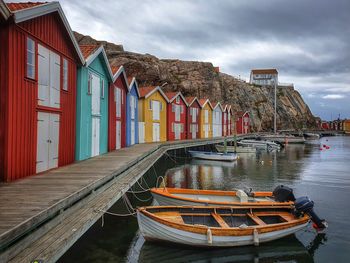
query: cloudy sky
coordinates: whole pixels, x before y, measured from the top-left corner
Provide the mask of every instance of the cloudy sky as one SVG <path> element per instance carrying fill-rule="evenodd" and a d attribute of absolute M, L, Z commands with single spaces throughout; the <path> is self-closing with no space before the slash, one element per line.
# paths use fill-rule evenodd
<path fill-rule="evenodd" d="M 187 60 L 210 61 L 223 72 L 248 79 L 251 68 L 278 68 L 280 82 L 293 82 L 311 108 L 313 113 L 325 119 L 340 117 L 350 117 L 350 0 L 236 0 L 232 1 L 192 0 L 132 0 L 124 1 L 106 0 L 102 1 L 92 0 L 77 1 L 63 0 L 60 1 L 73 29 L 98 39 L 123 44 L 125 50 L 142 53 L 149 53 L 162 58 L 176 58 Z"/>

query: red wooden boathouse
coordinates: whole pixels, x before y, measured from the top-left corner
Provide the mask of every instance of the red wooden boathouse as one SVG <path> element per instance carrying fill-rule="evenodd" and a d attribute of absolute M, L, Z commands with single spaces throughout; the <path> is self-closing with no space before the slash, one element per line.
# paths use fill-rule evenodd
<path fill-rule="evenodd" d="M 186 124 L 187 124 L 186 118 L 187 116 L 187 103 L 184 97 L 181 92 L 165 92 L 167 99 L 167 140 L 171 141 L 174 140 L 182 140 L 187 138 L 186 134 L 187 130 Z"/>
<path fill-rule="evenodd" d="M 242 112 L 238 112 L 235 114 L 236 124 L 236 130 L 237 134 L 245 134 L 250 133 L 250 116 L 248 111 L 245 112 L 241 111 Z"/>
<path fill-rule="evenodd" d="M 195 139 L 199 138 L 200 120 L 200 112 L 201 106 L 199 101 L 197 97 L 186 97 L 187 105 L 188 103 L 187 112 L 187 139 Z"/>
<path fill-rule="evenodd" d="M 126 96 L 128 92 L 128 83 L 127 76 L 125 70 L 123 66 L 112 66 L 113 78 L 109 91 L 109 108 L 108 141 L 108 147 L 109 151 L 111 151 L 125 147 L 126 147 Z"/>
<path fill-rule="evenodd" d="M 0 176 L 2 181 L 10 181 L 74 162 L 75 139 L 76 81 L 77 65 L 83 64 L 83 58 L 68 22 L 58 2 L 49 3 L 6 3 L 10 13 L 10 17 L 7 22 L 0 24 L 0 137 Z"/>

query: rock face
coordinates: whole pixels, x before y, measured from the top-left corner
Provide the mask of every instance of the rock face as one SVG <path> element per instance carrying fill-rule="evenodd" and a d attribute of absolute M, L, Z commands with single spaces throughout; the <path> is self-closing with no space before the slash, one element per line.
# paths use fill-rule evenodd
<path fill-rule="evenodd" d="M 116 66 L 123 65 L 127 72 L 128 76 L 136 76 L 139 86 L 148 85 L 156 85 L 163 86 L 164 91 L 180 91 L 186 96 L 196 96 L 210 99 L 212 101 L 218 101 L 229 104 L 233 106 L 234 111 L 249 111 L 252 119 L 252 131 L 270 131 L 273 127 L 274 99 L 274 90 L 270 87 L 263 87 L 252 85 L 237 79 L 230 75 L 218 72 L 211 63 L 192 61 L 184 61 L 172 59 L 160 59 L 149 54 L 141 54 L 124 51 L 123 46 L 110 43 L 103 41 L 98 41 L 86 36 L 76 33 L 76 38 L 80 44 L 103 44 L 111 64 Z M 277 129 L 291 129 L 314 128 L 316 124 L 315 118 L 299 93 L 292 87 L 279 87 L 277 93 Z"/>

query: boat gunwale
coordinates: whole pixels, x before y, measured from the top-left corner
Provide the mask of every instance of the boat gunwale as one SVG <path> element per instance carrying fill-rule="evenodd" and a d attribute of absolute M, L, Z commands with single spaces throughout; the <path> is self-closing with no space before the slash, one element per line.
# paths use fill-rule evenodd
<path fill-rule="evenodd" d="M 249 203 L 251 202 L 232 202 L 204 200 L 198 200 L 185 197 L 177 196 L 172 195 L 176 193 L 183 194 L 196 194 L 200 195 L 200 191 L 204 194 L 209 195 L 231 196 L 235 196 L 236 191 L 230 191 L 212 190 L 196 190 L 192 189 L 172 188 L 153 188 L 150 190 L 152 194 L 157 194 L 167 198 L 171 198 L 183 201 L 188 201 L 196 203 L 204 204 L 227 205 L 238 205 L 259 206 L 263 205 L 270 206 L 293 206 L 294 202 L 290 201 L 286 202 L 278 202 L 260 201 Z M 272 192 L 259 192 L 259 195 L 253 196 L 255 197 L 272 196 Z M 163 191 L 160 189 L 166 189 L 167 192 Z"/>
<path fill-rule="evenodd" d="M 169 227 L 183 231 L 199 234 L 206 235 L 209 228 L 213 236 L 245 236 L 252 235 L 255 229 L 257 230 L 259 234 L 267 233 L 271 233 L 277 231 L 286 229 L 308 223 L 310 220 L 309 216 L 305 214 L 300 218 L 286 222 L 264 225 L 248 226 L 245 228 L 233 227 L 227 228 L 206 226 L 202 225 L 193 225 L 182 223 L 172 222 L 147 211 L 148 208 L 153 209 L 180 208 L 194 208 L 190 206 L 186 207 L 172 206 L 152 206 L 148 207 L 142 207 L 137 210 L 137 212 L 142 214 L 147 217 L 159 223 Z M 202 210 L 203 208 L 210 209 L 218 209 L 218 207 L 214 208 L 206 207 L 194 207 Z M 238 209 L 242 209 L 245 207 L 231 207 Z M 222 207 L 219 209 L 231 209 L 226 207 Z"/>

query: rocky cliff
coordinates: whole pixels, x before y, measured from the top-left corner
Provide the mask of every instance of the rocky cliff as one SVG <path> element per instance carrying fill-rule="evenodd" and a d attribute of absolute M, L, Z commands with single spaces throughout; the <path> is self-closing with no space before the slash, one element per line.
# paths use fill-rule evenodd
<path fill-rule="evenodd" d="M 231 104 L 235 111 L 250 111 L 252 119 L 252 126 L 254 131 L 269 131 L 273 126 L 273 114 L 274 110 L 273 97 L 274 92 L 272 88 L 255 86 L 241 81 L 230 75 L 218 72 L 211 63 L 192 61 L 183 61 L 175 59 L 161 59 L 149 54 L 141 54 L 124 51 L 123 46 L 103 41 L 98 41 L 86 36 L 76 33 L 76 38 L 80 44 L 104 44 L 111 65 L 123 65 L 127 72 L 128 76 L 134 76 L 138 79 L 139 86 L 146 85 L 161 85 L 165 91 L 180 91 L 186 96 L 190 96 L 207 97 L 211 100 Z M 278 129 L 299 129 L 303 127 L 311 128 L 315 126 L 315 118 L 299 93 L 293 87 L 279 87 L 277 93 L 277 123 Z"/>

